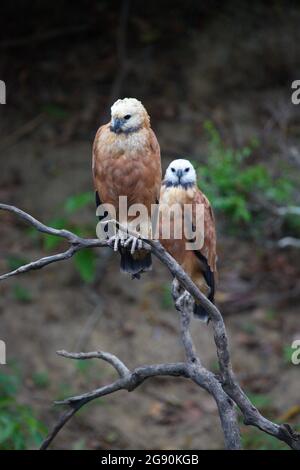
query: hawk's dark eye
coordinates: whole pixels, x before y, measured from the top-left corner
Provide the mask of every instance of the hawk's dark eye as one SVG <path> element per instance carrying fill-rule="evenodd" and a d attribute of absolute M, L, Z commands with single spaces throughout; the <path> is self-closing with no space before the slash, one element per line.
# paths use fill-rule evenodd
<path fill-rule="evenodd" d="M 173 168 L 170 169 L 172 170 L 170 171 L 175 172 L 175 169 Z"/>
<path fill-rule="evenodd" d="M 189 170 L 188 166 L 186 169 L 185 167 L 185 172 L 188 172 Z"/>
<path fill-rule="evenodd" d="M 124 119 L 127 120 L 131 118 L 131 116 L 132 115 L 128 114 L 124 116 Z"/>

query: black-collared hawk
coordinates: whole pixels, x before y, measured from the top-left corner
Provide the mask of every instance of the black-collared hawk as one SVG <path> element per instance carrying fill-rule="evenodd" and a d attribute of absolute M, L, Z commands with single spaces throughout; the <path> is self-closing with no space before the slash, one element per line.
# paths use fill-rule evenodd
<path fill-rule="evenodd" d="M 197 176 L 194 168 L 190 161 L 183 159 L 177 159 L 172 162 L 167 169 L 161 188 L 160 199 L 161 208 L 160 211 L 160 241 L 165 248 L 175 259 L 182 267 L 201 291 L 213 302 L 215 291 L 216 261 L 217 259 L 216 250 L 216 233 L 214 215 L 210 204 L 207 198 L 200 190 L 197 186 Z M 161 225 L 164 220 L 164 204 L 166 208 L 174 206 L 178 204 L 183 208 L 185 204 L 191 206 L 191 218 L 183 216 L 181 238 L 176 238 L 173 225 L 175 219 L 171 220 L 172 225 L 169 239 L 162 238 L 161 231 Z M 200 229 L 204 231 L 201 234 L 202 241 L 200 249 L 187 249 L 187 245 L 190 241 L 184 232 L 184 224 L 190 223 L 195 227 L 196 207 L 199 204 L 203 205 L 204 213 L 203 211 L 204 221 Z M 208 319 L 205 309 L 195 302 L 194 307 L 194 312 L 195 316 L 205 321 Z M 188 229 L 185 233 L 190 233 Z"/>
<path fill-rule="evenodd" d="M 128 216 L 126 220 L 119 220 L 119 196 L 127 196 L 128 209 L 134 204 L 143 204 L 149 213 L 149 219 L 145 222 L 150 224 L 151 204 L 158 204 L 161 184 L 161 165 L 160 148 L 156 137 L 150 126 L 150 117 L 141 102 L 134 98 L 124 98 L 116 101 L 111 108 L 111 119 L 109 123 L 100 127 L 95 138 L 93 148 L 93 174 L 97 207 L 101 204 L 110 204 L 115 207 L 117 221 L 131 229 L 130 222 L 134 218 Z M 121 270 L 129 273 L 138 278 L 141 272 L 151 269 L 151 253 L 141 248 L 141 240 L 134 237 L 129 237 L 125 241 L 120 231 L 114 238 L 114 249 L 119 251 L 121 255 Z"/>

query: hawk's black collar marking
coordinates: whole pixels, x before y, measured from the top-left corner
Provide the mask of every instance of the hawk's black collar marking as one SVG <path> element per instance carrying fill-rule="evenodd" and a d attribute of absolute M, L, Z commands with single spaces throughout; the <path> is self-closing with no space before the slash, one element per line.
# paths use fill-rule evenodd
<path fill-rule="evenodd" d="M 195 183 L 190 183 L 192 182 L 187 183 L 183 183 L 177 182 L 179 183 L 173 183 L 168 181 L 164 181 L 162 184 L 168 188 L 171 187 L 181 187 L 186 190 L 195 186 Z"/>

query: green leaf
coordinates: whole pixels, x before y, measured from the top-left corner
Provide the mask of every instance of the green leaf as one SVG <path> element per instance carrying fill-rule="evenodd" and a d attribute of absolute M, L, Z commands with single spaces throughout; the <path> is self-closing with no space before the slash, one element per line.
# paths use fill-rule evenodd
<path fill-rule="evenodd" d="M 10 270 L 14 270 L 18 268 L 23 265 L 28 263 L 28 261 L 26 258 L 12 255 L 11 255 L 6 258 L 6 259 L 8 266 Z"/>
<path fill-rule="evenodd" d="M 52 250 L 60 245 L 62 241 L 61 237 L 60 237 L 53 235 L 48 235 L 48 234 L 43 236 L 43 245 L 46 250 Z M 49 221 L 49 225 L 54 228 L 59 229 L 61 229 L 66 228 L 67 222 L 66 218 L 60 217 L 61 218 L 56 218 Z"/>
<path fill-rule="evenodd" d="M 15 424 L 12 420 L 11 422 L 9 418 L 7 415 L 3 415 L 1 416 L 0 417 L 0 444 L 9 439 L 14 433 L 15 428 Z"/>
<path fill-rule="evenodd" d="M 161 306 L 162 308 L 168 310 L 166 309 L 172 308 L 173 304 L 171 289 L 169 284 L 166 284 L 162 286 Z"/>
<path fill-rule="evenodd" d="M 2 450 L 22 450 L 30 447 L 34 444 L 39 445 L 42 439 L 42 434 L 46 434 L 46 429 L 40 421 L 36 417 L 31 408 L 18 402 L 17 397 L 17 385 L 19 382 L 19 376 L 6 374 L 0 371 L 0 445 Z"/>
<path fill-rule="evenodd" d="M 208 142 L 208 155 L 205 165 L 196 167 L 199 178 L 199 187 L 208 197 L 213 207 L 224 214 L 229 223 L 227 228 L 232 232 L 235 227 L 237 231 L 246 230 L 252 236 L 259 236 L 266 219 L 266 210 L 264 205 L 258 205 L 258 200 L 271 200 L 276 203 L 292 203 L 292 197 L 294 186 L 288 176 L 281 178 L 276 178 L 276 184 L 274 184 L 274 177 L 270 174 L 269 167 L 256 161 L 253 151 L 258 148 L 259 142 L 255 137 L 244 147 L 235 149 L 225 145 L 222 140 L 219 132 L 211 121 L 205 121 L 204 126 Z M 252 223 L 255 218 L 255 224 Z"/>
<path fill-rule="evenodd" d="M 9 397 L 14 395 L 17 391 L 19 385 L 19 381 L 17 376 L 13 375 L 9 375 L 4 373 L 0 373 L 0 396 L 2 397 L 6 396 Z"/>
<path fill-rule="evenodd" d="M 86 249 L 80 251 L 75 254 L 74 259 L 75 265 L 81 277 L 84 281 L 88 283 L 93 281 L 95 276 L 96 266 L 96 259 L 95 254 L 91 249 Z"/>
<path fill-rule="evenodd" d="M 87 206 L 93 203 L 94 201 L 94 194 L 91 192 L 86 192 L 68 197 L 64 205 L 64 208 L 67 213 L 71 214 L 82 208 Z"/>
<path fill-rule="evenodd" d="M 45 249 L 48 250 L 52 250 L 57 247 L 59 246 L 62 241 L 63 240 L 59 237 L 51 235 L 45 235 L 43 244 Z"/>

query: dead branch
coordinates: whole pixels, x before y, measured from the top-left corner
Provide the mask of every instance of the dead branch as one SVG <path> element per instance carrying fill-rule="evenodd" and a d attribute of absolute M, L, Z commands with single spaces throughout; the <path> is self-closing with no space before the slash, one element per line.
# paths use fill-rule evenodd
<path fill-rule="evenodd" d="M 300 450 L 300 434 L 296 433 L 287 423 L 279 425 L 265 418 L 251 402 L 241 388 L 233 372 L 230 358 L 227 334 L 222 316 L 218 308 L 214 305 L 203 295 L 177 262 L 167 253 L 157 240 L 143 240 L 144 246 L 151 247 L 152 252 L 169 270 L 172 275 L 187 292 L 174 300 L 176 307 L 180 314 L 181 339 L 186 355 L 186 362 L 182 363 L 159 364 L 142 366 L 130 371 L 120 359 L 109 353 L 99 351 L 88 353 L 69 353 L 65 351 L 57 352 L 62 356 L 73 359 L 85 360 L 95 358 L 104 360 L 114 367 L 119 377 L 115 382 L 84 394 L 68 398 L 56 404 L 69 406 L 69 410 L 62 416 L 42 445 L 41 449 L 46 449 L 63 427 L 80 408 L 90 401 L 123 389 L 132 391 L 148 378 L 162 375 L 183 377 L 193 381 L 213 396 L 217 404 L 224 436 L 225 445 L 226 449 L 240 449 L 240 436 L 236 413 L 238 407 L 242 415 L 245 424 L 254 426 L 284 442 L 293 449 Z M 41 232 L 61 237 L 69 243 L 69 248 L 65 251 L 52 256 L 45 257 L 22 266 L 15 270 L 0 276 L 0 280 L 35 269 L 39 269 L 51 263 L 68 259 L 81 249 L 110 246 L 108 242 L 97 239 L 84 239 L 67 230 L 60 230 L 47 226 L 20 209 L 6 204 L 0 204 L 0 209 L 12 212 Z M 191 305 L 191 296 L 197 300 L 208 312 L 212 324 L 220 371 L 220 375 L 215 374 L 203 367 L 193 343 L 190 331 Z"/>
<path fill-rule="evenodd" d="M 287 207 L 280 207 L 277 209 L 278 215 L 286 216 L 287 215 L 300 215 L 300 207 L 296 206 L 289 206 Z"/>
<path fill-rule="evenodd" d="M 292 237 L 285 237 L 281 239 L 277 242 L 277 243 L 280 248 L 285 248 L 290 247 L 299 249 L 300 247 L 300 239 Z"/>

